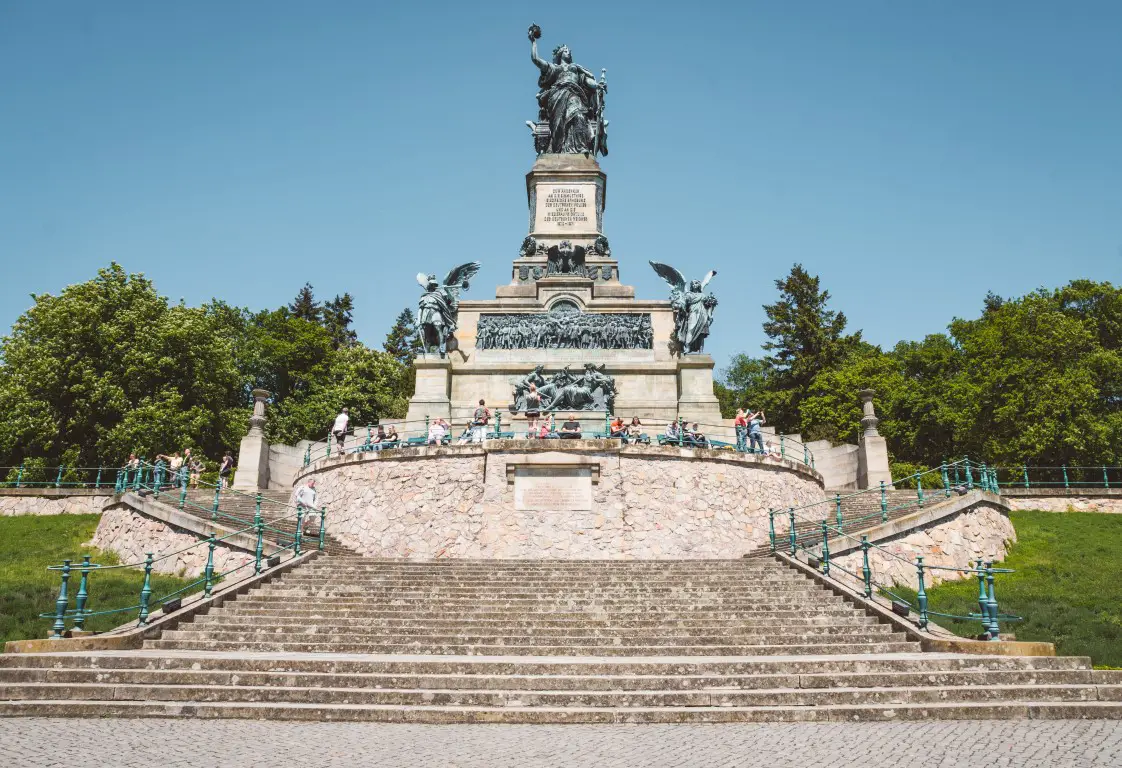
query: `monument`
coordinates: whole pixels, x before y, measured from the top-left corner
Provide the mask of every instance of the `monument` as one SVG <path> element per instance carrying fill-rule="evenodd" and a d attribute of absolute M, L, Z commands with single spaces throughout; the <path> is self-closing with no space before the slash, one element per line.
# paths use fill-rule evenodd
<path fill-rule="evenodd" d="M 442 282 L 433 275 L 417 275 L 425 291 L 418 308 L 424 353 L 416 361 L 417 381 L 407 417 L 410 433 L 419 435 L 426 418 L 442 417 L 457 425 L 467 421 L 480 399 L 516 414 L 505 422 L 518 432 L 529 382 L 538 387 L 545 410 L 609 412 L 638 417 L 656 429 L 677 418 L 713 426 L 724 424 L 713 389 L 714 360 L 703 351 L 718 300 L 704 290 L 716 272 L 689 284 L 675 268 L 652 261 L 651 265 L 673 288 L 669 299 L 636 299 L 634 288 L 621 282 L 619 254 L 614 254 L 604 230 L 607 178 L 597 159 L 607 155 L 606 70 L 598 77 L 575 62 L 567 45 L 557 45 L 548 61 L 537 53 L 542 30 L 534 24 L 529 30 L 531 60 L 538 70 L 537 119 L 529 122 L 536 159 L 526 177 L 528 227 L 512 256 L 511 281 L 498 287 L 493 299 L 459 299 L 459 294 L 479 269 L 477 261 L 454 268 Z"/>

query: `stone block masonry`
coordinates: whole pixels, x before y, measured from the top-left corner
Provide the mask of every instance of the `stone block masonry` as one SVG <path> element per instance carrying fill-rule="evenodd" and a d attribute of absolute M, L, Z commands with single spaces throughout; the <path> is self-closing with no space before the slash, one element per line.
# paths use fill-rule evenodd
<path fill-rule="evenodd" d="M 112 552 L 124 563 L 143 562 L 148 552 L 159 554 L 182 549 L 200 541 L 197 535 L 178 530 L 164 522 L 145 516 L 123 504 L 105 510 L 90 545 L 104 551 Z M 153 572 L 190 577 L 202 575 L 207 560 L 208 545 L 204 542 L 176 556 L 154 562 Z M 251 562 L 255 557 L 248 552 L 220 545 L 215 548 L 214 562 L 215 572 L 221 573 Z"/>
<path fill-rule="evenodd" d="M 0 516 L 83 514 L 94 514 L 101 513 L 104 507 L 113 501 L 108 491 L 62 489 L 0 489 Z"/>
<path fill-rule="evenodd" d="M 618 441 L 583 441 L 493 441 L 484 448 L 474 446 L 408 449 L 353 455 L 318 462 L 304 474 L 316 477 L 319 501 L 328 506 L 327 531 L 365 556 L 436 558 L 561 558 L 584 559 L 710 558 L 738 557 L 768 540 L 768 507 L 785 508 L 822 500 L 821 479 L 810 469 L 788 462 L 777 463 L 730 452 L 639 446 L 620 447 Z M 556 509 L 542 509 L 540 483 L 555 482 Z M 517 488 L 531 476 L 538 487 L 532 503 Z M 591 503 L 579 501 L 591 483 Z"/>

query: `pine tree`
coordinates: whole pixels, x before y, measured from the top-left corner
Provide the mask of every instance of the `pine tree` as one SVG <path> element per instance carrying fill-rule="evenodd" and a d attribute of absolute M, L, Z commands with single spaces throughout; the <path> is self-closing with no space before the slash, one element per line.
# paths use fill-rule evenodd
<path fill-rule="evenodd" d="M 385 351 L 393 356 L 404 365 L 411 365 L 421 347 L 416 333 L 414 314 L 411 309 L 405 308 L 399 315 L 387 336 L 383 346 Z"/>
<path fill-rule="evenodd" d="M 764 307 L 769 320 L 762 326 L 769 339 L 762 347 L 771 354 L 764 357 L 766 376 L 774 396 L 774 407 L 780 411 L 769 415 L 769 420 L 781 429 L 799 428 L 802 401 L 811 394 L 812 382 L 819 373 L 838 366 L 860 341 L 860 333 L 843 335 L 847 322 L 845 314 L 827 309 L 830 293 L 821 289 L 818 276 L 811 275 L 799 264 L 795 264 L 785 279 L 775 281 L 781 295 L 778 302 Z"/>
<path fill-rule="evenodd" d="M 357 343 L 357 333 L 352 329 L 354 304 L 352 296 L 347 292 L 325 303 L 322 310 L 322 323 L 331 336 L 333 347 L 337 349 L 352 346 Z"/>
<path fill-rule="evenodd" d="M 316 323 L 321 322 L 322 314 L 322 306 L 315 300 L 312 284 L 306 283 L 298 293 L 294 301 L 288 306 L 288 310 L 294 317 Z"/>

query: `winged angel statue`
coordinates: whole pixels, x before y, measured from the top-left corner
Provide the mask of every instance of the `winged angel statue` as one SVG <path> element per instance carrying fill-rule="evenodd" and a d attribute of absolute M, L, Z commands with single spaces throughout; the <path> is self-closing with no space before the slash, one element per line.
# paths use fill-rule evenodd
<path fill-rule="evenodd" d="M 437 350 L 441 358 L 445 357 L 454 333 L 457 328 L 459 291 L 469 289 L 469 280 L 476 275 L 482 265 L 478 262 L 470 262 L 453 268 L 441 283 L 434 274 L 417 273 L 417 281 L 426 290 L 419 301 L 417 322 L 418 336 L 426 355 L 430 353 L 430 348 Z"/>
<path fill-rule="evenodd" d="M 675 318 L 675 326 L 674 337 L 682 353 L 697 353 L 702 352 L 705 339 L 709 334 L 717 299 L 712 293 L 704 294 L 706 286 L 717 273 L 711 269 L 702 281 L 695 280 L 686 285 L 683 275 L 676 269 L 668 265 L 655 262 L 649 262 L 656 273 L 666 281 L 672 288 L 670 299 Z"/>

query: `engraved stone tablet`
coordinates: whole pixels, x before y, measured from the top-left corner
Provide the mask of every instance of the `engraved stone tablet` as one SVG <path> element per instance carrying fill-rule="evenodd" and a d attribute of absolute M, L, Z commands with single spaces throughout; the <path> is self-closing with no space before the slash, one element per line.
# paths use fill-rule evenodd
<path fill-rule="evenodd" d="M 515 469 L 514 486 L 515 506 L 516 510 L 543 511 L 585 511 L 592 509 L 592 486 L 591 469 L 587 467 L 542 467 L 520 466 Z"/>
<path fill-rule="evenodd" d="M 588 183 L 538 183 L 536 190 L 537 197 L 534 233 L 547 234 L 593 233 L 597 231 L 596 201 L 596 185 Z"/>

